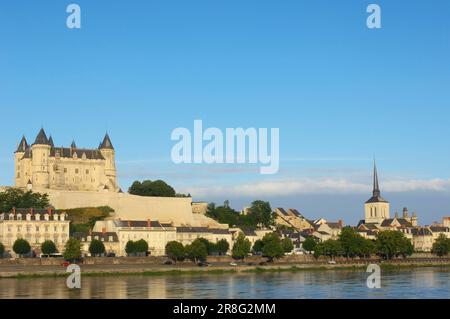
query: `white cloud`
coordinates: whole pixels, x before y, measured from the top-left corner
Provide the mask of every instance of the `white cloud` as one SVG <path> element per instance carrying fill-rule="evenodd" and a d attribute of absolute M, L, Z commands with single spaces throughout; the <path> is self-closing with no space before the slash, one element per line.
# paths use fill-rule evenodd
<path fill-rule="evenodd" d="M 310 178 L 305 178 L 297 180 L 284 180 L 266 181 L 227 186 L 212 186 L 188 187 L 184 191 L 201 197 L 214 196 L 246 196 L 250 197 L 259 196 L 288 196 L 306 194 L 356 194 L 365 193 L 370 194 L 372 186 L 365 183 L 358 182 L 345 179 L 322 178 L 318 179 Z M 450 180 L 440 179 L 433 179 L 429 180 L 392 180 L 384 182 L 381 187 L 383 192 L 402 192 L 423 191 L 450 192 Z"/>

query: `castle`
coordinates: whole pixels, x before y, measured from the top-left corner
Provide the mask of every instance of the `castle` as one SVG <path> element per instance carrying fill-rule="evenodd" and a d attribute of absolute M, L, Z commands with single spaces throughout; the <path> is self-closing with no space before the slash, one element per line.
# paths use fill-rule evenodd
<path fill-rule="evenodd" d="M 117 174 L 115 162 L 115 150 L 107 133 L 97 149 L 88 149 L 78 148 L 74 141 L 70 147 L 55 147 L 52 136 L 48 138 L 43 127 L 38 134 L 34 142 L 30 147 L 24 135 L 15 153 L 15 186 L 21 188 L 36 188 L 75 191 L 118 192 L 119 188 L 117 182 Z"/>

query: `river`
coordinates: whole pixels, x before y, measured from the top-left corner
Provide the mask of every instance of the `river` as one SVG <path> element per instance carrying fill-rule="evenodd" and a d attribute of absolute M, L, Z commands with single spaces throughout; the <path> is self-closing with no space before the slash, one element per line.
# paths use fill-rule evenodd
<path fill-rule="evenodd" d="M 83 277 L 81 290 L 71 290 L 66 288 L 66 278 L 44 278 L 0 279 L 0 299 L 17 299 L 26 298 L 49 299 L 128 299 L 207 299 L 211 298 L 230 299 L 331 299 L 339 298 L 352 299 L 386 299 L 409 298 L 427 299 L 436 298 L 450 299 L 450 270 L 446 268 L 423 268 L 419 269 L 382 272 L 382 289 L 368 289 L 366 283 L 368 274 L 362 271 L 311 271 L 274 273 L 185 275 L 165 276 L 128 276 L 106 277 Z"/>

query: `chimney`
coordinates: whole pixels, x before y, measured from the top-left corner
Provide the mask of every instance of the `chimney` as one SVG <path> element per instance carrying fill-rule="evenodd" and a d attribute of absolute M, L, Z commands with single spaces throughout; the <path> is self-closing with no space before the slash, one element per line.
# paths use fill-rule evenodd
<path fill-rule="evenodd" d="M 48 213 L 51 217 L 52 213 L 52 208 L 49 207 L 47 210 Z"/>
<path fill-rule="evenodd" d="M 128 221 L 128 227 L 131 227 L 131 221 Z"/>
<path fill-rule="evenodd" d="M 33 208 L 30 208 L 30 214 L 33 214 Z"/>
<path fill-rule="evenodd" d="M 151 221 L 149 218 L 147 221 L 147 227 L 150 228 L 151 228 Z"/>
<path fill-rule="evenodd" d="M 340 228 L 344 228 L 344 221 L 343 220 L 339 220 L 339 224 Z"/>
<path fill-rule="evenodd" d="M 106 228 L 104 228 L 106 227 L 102 228 L 102 234 L 105 235 L 106 233 Z"/>
<path fill-rule="evenodd" d="M 16 213 L 16 209 L 17 208 L 13 207 L 12 212 L 15 216 Z"/>

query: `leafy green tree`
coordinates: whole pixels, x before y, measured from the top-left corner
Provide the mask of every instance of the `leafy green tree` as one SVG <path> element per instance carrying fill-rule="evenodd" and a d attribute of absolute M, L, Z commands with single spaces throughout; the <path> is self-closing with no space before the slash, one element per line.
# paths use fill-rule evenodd
<path fill-rule="evenodd" d="M 192 244 L 187 246 L 186 248 L 186 252 L 189 258 L 191 258 L 196 264 L 198 260 L 206 260 L 206 259 L 208 255 L 208 251 L 206 246 L 204 242 L 198 239 L 197 239 L 192 242 Z"/>
<path fill-rule="evenodd" d="M 186 254 L 186 252 L 185 248 L 182 244 L 182 243 L 176 241 L 172 241 L 167 243 L 166 248 L 166 255 L 176 263 L 178 261 L 183 260 Z"/>
<path fill-rule="evenodd" d="M 332 260 L 336 257 L 341 255 L 343 251 L 340 242 L 336 240 L 334 240 L 330 239 L 322 243 L 321 252 L 322 254 L 331 258 Z"/>
<path fill-rule="evenodd" d="M 282 247 L 285 253 L 291 253 L 294 249 L 295 248 L 293 243 L 291 239 L 290 238 L 286 238 L 281 241 Z"/>
<path fill-rule="evenodd" d="M 42 254 L 47 255 L 58 253 L 57 248 L 54 242 L 50 240 L 46 240 L 41 246 L 41 250 Z"/>
<path fill-rule="evenodd" d="M 135 252 L 141 255 L 146 255 L 149 250 L 149 247 L 147 242 L 143 239 L 140 240 L 134 243 L 135 247 Z"/>
<path fill-rule="evenodd" d="M 320 257 L 325 255 L 325 250 L 324 243 L 317 243 L 314 250 L 314 256 L 316 259 L 320 258 Z"/>
<path fill-rule="evenodd" d="M 31 191 L 24 191 L 20 189 L 16 188 L 9 188 L 4 191 L 0 193 L 0 211 L 5 212 L 11 211 L 14 207 L 19 208 L 32 208 L 41 209 L 46 208 L 50 205 L 47 193 L 45 194 L 35 193 Z"/>
<path fill-rule="evenodd" d="M 147 180 L 142 182 L 135 181 L 129 189 L 129 193 L 133 195 L 143 196 L 164 197 L 176 197 L 176 192 L 173 187 L 172 187 L 162 180 L 158 180 L 154 181 Z"/>
<path fill-rule="evenodd" d="M 359 239 L 358 237 L 358 256 L 362 258 L 369 258 L 374 254 L 376 253 L 376 246 L 374 241 L 369 239 L 363 238 L 361 235 Z"/>
<path fill-rule="evenodd" d="M 125 252 L 126 252 L 128 256 L 132 256 L 136 254 L 137 252 L 136 246 L 135 242 L 130 240 L 131 241 L 128 241 L 125 247 Z"/>
<path fill-rule="evenodd" d="M 0 244 L 0 258 L 3 258 L 3 255 L 5 251 L 5 248 L 3 244 L 1 242 Z"/>
<path fill-rule="evenodd" d="M 304 242 L 302 246 L 304 250 L 311 254 L 314 250 L 315 251 L 317 244 L 316 240 L 312 237 L 307 237 Z"/>
<path fill-rule="evenodd" d="M 262 253 L 263 248 L 264 244 L 262 240 L 256 240 L 254 244 L 252 249 L 253 253 L 257 254 Z"/>
<path fill-rule="evenodd" d="M 221 256 L 223 256 L 227 254 L 230 248 L 230 244 L 229 243 L 226 239 L 222 239 L 216 243 L 216 247 L 217 253 Z"/>
<path fill-rule="evenodd" d="M 237 260 L 243 260 L 247 257 L 251 250 L 251 242 L 246 238 L 244 234 L 240 233 L 233 247 L 232 252 L 232 257 Z"/>
<path fill-rule="evenodd" d="M 205 246 L 207 249 L 208 255 L 210 256 L 217 252 L 217 248 L 215 244 L 210 242 L 210 241 L 204 238 L 198 238 L 197 240 L 201 241 Z"/>
<path fill-rule="evenodd" d="M 69 261 L 73 261 L 77 260 L 81 258 L 81 245 L 80 241 L 75 238 L 71 237 L 66 243 L 65 245 L 65 249 L 63 255 L 64 259 Z"/>
<path fill-rule="evenodd" d="M 24 255 L 25 255 L 31 252 L 31 247 L 29 243 L 24 239 L 18 239 L 14 242 L 13 246 L 13 250 L 19 257 L 20 258 Z"/>
<path fill-rule="evenodd" d="M 265 235 L 262 241 L 263 241 L 263 247 L 262 252 L 264 257 L 268 258 L 269 262 L 271 262 L 275 259 L 283 257 L 285 252 L 283 248 L 282 242 L 278 235 L 275 233 L 271 233 L 266 235 Z"/>
<path fill-rule="evenodd" d="M 343 255 L 348 258 L 353 258 L 359 254 L 360 248 L 359 244 L 361 243 L 361 239 L 363 239 L 363 237 L 358 234 L 353 228 L 349 227 L 344 227 L 346 228 L 343 228 L 340 235 L 339 236 L 339 242 L 341 246 Z"/>
<path fill-rule="evenodd" d="M 402 232 L 398 231 L 387 230 L 379 233 L 376 242 L 376 250 L 379 255 L 386 259 L 391 259 L 397 257 L 401 255 L 405 257 L 413 253 L 413 247 L 410 241 L 406 238 Z"/>
<path fill-rule="evenodd" d="M 93 239 L 90 244 L 89 249 L 90 254 L 94 257 L 103 255 L 104 254 L 106 250 L 104 245 L 102 241 L 95 239 Z"/>
<path fill-rule="evenodd" d="M 273 225 L 274 225 L 274 216 L 270 203 L 264 201 L 258 200 L 253 202 L 251 206 L 248 214 L 250 218 L 254 218 L 255 221 L 257 226 L 261 226 L 267 228 Z"/>
<path fill-rule="evenodd" d="M 449 239 L 443 234 L 441 234 L 436 240 L 434 244 L 433 245 L 432 250 L 433 254 L 434 254 L 440 257 L 444 257 L 448 255 L 450 251 L 450 239 Z"/>

